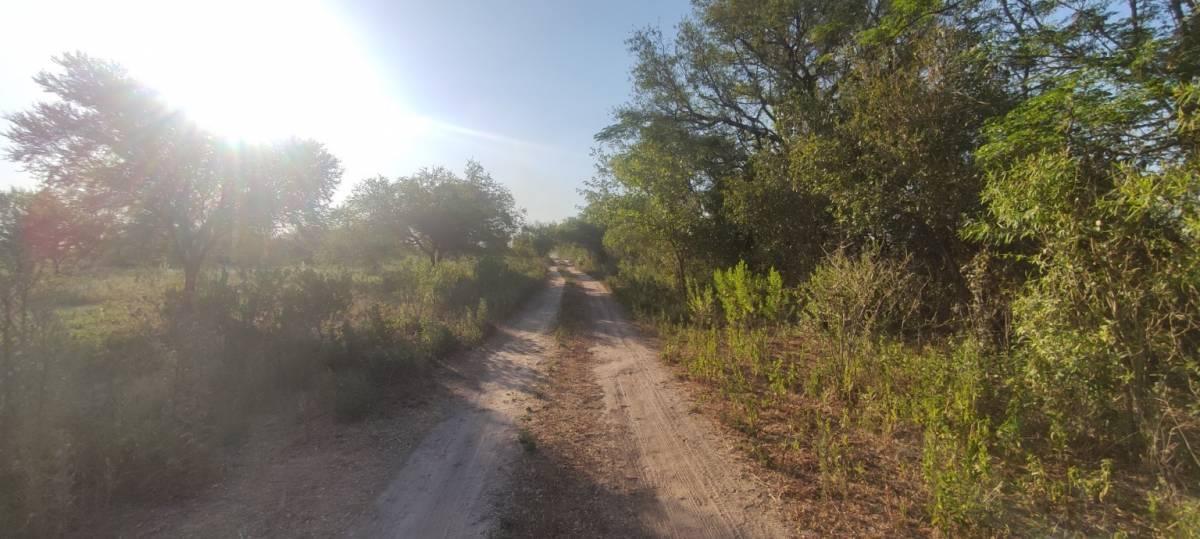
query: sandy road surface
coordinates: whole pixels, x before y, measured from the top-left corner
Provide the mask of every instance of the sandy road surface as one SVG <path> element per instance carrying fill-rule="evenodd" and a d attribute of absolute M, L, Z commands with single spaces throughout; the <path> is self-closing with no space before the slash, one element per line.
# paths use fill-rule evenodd
<path fill-rule="evenodd" d="M 633 477 L 621 477 L 637 483 L 632 489 L 643 494 L 630 506 L 640 534 L 659 537 L 716 538 L 786 537 L 790 535 L 769 501 L 762 496 L 734 452 L 707 419 L 689 414 L 691 407 L 670 374 L 636 330 L 603 284 L 568 268 L 586 295 L 584 306 L 590 353 L 596 360 L 593 375 L 604 392 L 603 420 L 618 428 L 602 430 L 625 433 L 612 441 L 629 450 Z M 550 333 L 561 303 L 564 280 L 556 273 L 549 286 L 481 348 L 452 370 L 445 381 L 458 397 L 453 409 L 417 446 L 397 472 L 366 521 L 351 533 L 362 537 L 484 537 L 498 530 L 500 515 L 496 500 L 511 487 L 512 467 L 521 465 L 518 418 L 528 410 L 537 386 L 546 383 L 545 372 L 558 350 Z M 606 503 L 593 497 L 585 503 Z M 629 469 L 606 472 L 624 475 Z M 554 510 L 552 506 L 529 510 Z"/>
<path fill-rule="evenodd" d="M 642 509 L 640 517 L 646 529 L 656 536 L 697 538 L 754 537 L 785 537 L 790 535 L 768 500 L 763 496 L 729 446 L 707 420 L 689 413 L 690 406 L 684 399 L 671 374 L 659 361 L 603 284 L 583 274 L 570 270 L 588 297 L 587 308 L 593 342 L 591 353 L 598 359 L 595 373 L 603 389 L 608 420 L 626 423 L 636 446 L 639 480 L 653 493 L 654 503 Z"/>
<path fill-rule="evenodd" d="M 563 281 L 556 271 L 549 284 L 520 312 L 465 361 L 454 363 L 462 366 L 448 373 L 445 381 L 458 398 L 453 410 L 424 439 L 410 455 L 378 500 L 371 515 L 352 535 L 363 537 L 433 538 L 487 536 L 497 523 L 493 499 L 507 484 L 509 472 L 519 451 L 517 419 L 525 408 L 524 403 L 543 376 L 545 366 L 554 352 L 554 341 L 550 334 L 560 305 Z"/>

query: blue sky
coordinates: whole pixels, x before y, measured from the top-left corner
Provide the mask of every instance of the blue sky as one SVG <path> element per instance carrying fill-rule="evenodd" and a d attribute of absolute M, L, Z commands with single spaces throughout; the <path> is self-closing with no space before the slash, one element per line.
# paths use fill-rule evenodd
<path fill-rule="evenodd" d="M 40 97 L 29 77 L 48 66 L 51 56 L 69 50 L 80 50 L 118 61 L 202 123 L 228 135 L 262 139 L 293 134 L 321 139 L 343 160 L 346 170 L 342 194 L 364 176 L 407 174 L 422 166 L 443 165 L 460 171 L 467 158 L 475 158 L 511 189 L 531 220 L 555 220 L 574 214 L 581 199 L 575 190 L 593 173 L 592 136 L 610 122 L 612 110 L 628 99 L 630 58 L 624 42 L 635 29 L 655 25 L 669 31 L 690 10 L 687 0 L 626 0 L 601 2 L 533 0 L 487 1 L 292 0 L 160 2 L 152 0 L 44 0 L 19 2 L 9 9 L 16 30 L 0 33 L 0 112 L 21 110 Z M 0 185 L 33 186 L 33 180 L 7 162 L 0 164 Z"/>

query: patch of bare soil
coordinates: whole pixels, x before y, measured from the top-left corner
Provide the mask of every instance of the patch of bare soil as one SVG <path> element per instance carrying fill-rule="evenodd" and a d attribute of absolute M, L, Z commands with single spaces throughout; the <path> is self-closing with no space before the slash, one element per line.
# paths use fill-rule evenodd
<path fill-rule="evenodd" d="M 593 373 L 596 361 L 588 350 L 588 341 L 579 334 L 577 325 L 582 314 L 583 293 L 577 287 L 569 286 L 564 294 L 562 314 L 564 328 L 559 335 L 560 345 L 557 359 L 522 420 L 522 456 L 515 471 L 512 488 L 502 502 L 499 537 L 638 537 L 651 535 L 638 517 L 653 501 L 652 494 L 640 486 L 631 432 L 623 425 L 604 420 L 604 394 Z"/>
<path fill-rule="evenodd" d="M 447 404 L 446 392 L 431 383 L 431 377 L 424 375 L 403 387 L 393 387 L 379 412 L 357 423 L 339 423 L 327 414 L 263 415 L 250 431 L 250 438 L 228 462 L 222 481 L 183 501 L 127 507 L 114 513 L 106 525 L 90 529 L 88 536 L 151 537 L 324 537 L 343 535 L 350 525 L 368 511 L 372 501 L 387 484 L 390 470 L 403 460 L 423 436 L 444 414 Z"/>

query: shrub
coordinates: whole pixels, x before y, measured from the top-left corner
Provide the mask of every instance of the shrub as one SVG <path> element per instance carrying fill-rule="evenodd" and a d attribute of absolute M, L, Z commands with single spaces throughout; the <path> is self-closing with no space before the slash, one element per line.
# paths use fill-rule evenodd
<path fill-rule="evenodd" d="M 656 269 L 622 261 L 615 274 L 611 275 L 607 280 L 613 291 L 615 297 L 637 314 L 641 316 L 659 320 L 681 320 L 685 314 L 686 306 L 680 295 L 672 278 Z"/>
<path fill-rule="evenodd" d="M 1148 463 L 1171 480 L 1192 484 L 1200 469 L 1194 441 L 1200 438 L 1200 392 L 1200 288 L 1200 257 L 1196 249 L 1200 228 L 1200 177 L 1192 170 L 1177 168 L 1143 172 L 1122 165 L 1100 170 L 1065 151 L 1036 153 L 992 172 L 984 197 L 989 209 L 989 221 L 975 225 L 969 232 L 973 237 L 999 244 L 1019 237 L 1042 247 L 1024 258 L 1037 273 L 1020 291 L 1012 306 L 1016 341 L 1015 355 L 1023 363 L 1015 389 L 1025 401 L 1027 434 L 1055 442 L 1062 455 L 1094 462 L 1105 457 Z"/>
<path fill-rule="evenodd" d="M 740 261 L 737 265 L 724 271 L 718 270 L 714 271 L 713 280 L 716 295 L 727 323 L 731 326 L 774 323 L 782 321 L 787 315 L 788 300 L 783 287 L 781 275 L 772 267 L 766 275 L 759 276 L 751 272 L 744 261 Z"/>
<path fill-rule="evenodd" d="M 912 316 L 920 305 L 921 280 L 907 269 L 907 259 L 896 260 L 882 256 L 877 246 L 864 249 L 857 257 L 850 256 L 844 248 L 834 251 L 813 271 L 802 291 L 803 318 L 817 330 L 832 336 L 840 345 L 862 338 L 873 339 L 884 336 L 899 336 L 918 329 L 907 325 L 913 323 Z"/>
<path fill-rule="evenodd" d="M 54 281 L 53 286 L 69 286 L 75 294 L 56 294 L 30 288 L 30 302 L 13 302 L 15 325 L 9 326 L 0 374 L 0 492 L 0 518 L 11 535 L 54 536 L 64 534 L 76 516 L 107 510 L 115 500 L 186 494 L 219 474 L 225 451 L 242 440 L 256 411 L 277 413 L 302 391 L 320 391 L 338 421 L 359 420 L 378 408 L 388 384 L 414 378 L 430 361 L 481 339 L 488 320 L 513 307 L 544 276 L 541 262 L 515 258 L 445 260 L 433 268 L 424 260 L 396 260 L 382 275 L 325 271 L 310 267 L 223 271 L 205 276 L 189 304 L 160 274 L 145 270 L 101 273 Z M 70 317 L 65 323 L 52 308 Z"/>
<path fill-rule="evenodd" d="M 368 373 L 358 369 L 338 370 L 334 375 L 335 396 L 334 411 L 337 418 L 343 421 L 352 421 L 361 419 L 375 408 L 382 395 L 380 386 Z"/>
<path fill-rule="evenodd" d="M 331 275 L 324 275 L 310 268 L 304 268 L 287 276 L 288 285 L 278 299 L 279 325 L 287 333 L 306 332 L 310 338 L 323 339 L 328 338 L 336 322 L 349 308 L 352 302 L 351 280 L 347 274 Z"/>

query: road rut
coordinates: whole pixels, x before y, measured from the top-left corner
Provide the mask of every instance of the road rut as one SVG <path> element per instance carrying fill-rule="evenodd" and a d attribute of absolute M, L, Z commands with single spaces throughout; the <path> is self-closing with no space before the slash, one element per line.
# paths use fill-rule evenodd
<path fill-rule="evenodd" d="M 561 300 L 563 281 L 555 269 L 549 283 L 509 324 L 498 327 L 496 332 L 483 346 L 450 366 L 442 380 L 457 397 L 453 410 L 417 446 L 376 503 L 369 519 L 351 535 L 366 537 L 426 538 L 445 537 L 486 537 L 496 526 L 495 498 L 506 486 L 519 449 L 516 420 L 524 410 L 524 403 L 542 380 L 546 364 L 554 354 L 554 341 L 549 332 L 554 324 Z"/>
<path fill-rule="evenodd" d="M 642 510 L 641 518 L 645 527 L 655 535 L 664 537 L 713 538 L 740 537 L 783 537 L 791 535 L 771 503 L 763 496 L 745 468 L 708 420 L 689 413 L 690 407 L 668 369 L 659 363 L 657 355 L 627 318 L 604 284 L 584 274 L 572 271 L 577 283 L 588 295 L 587 307 L 593 344 L 590 350 L 597 360 L 595 374 L 604 391 L 607 419 L 627 425 L 636 446 L 640 479 L 653 494 L 655 502 Z"/>

